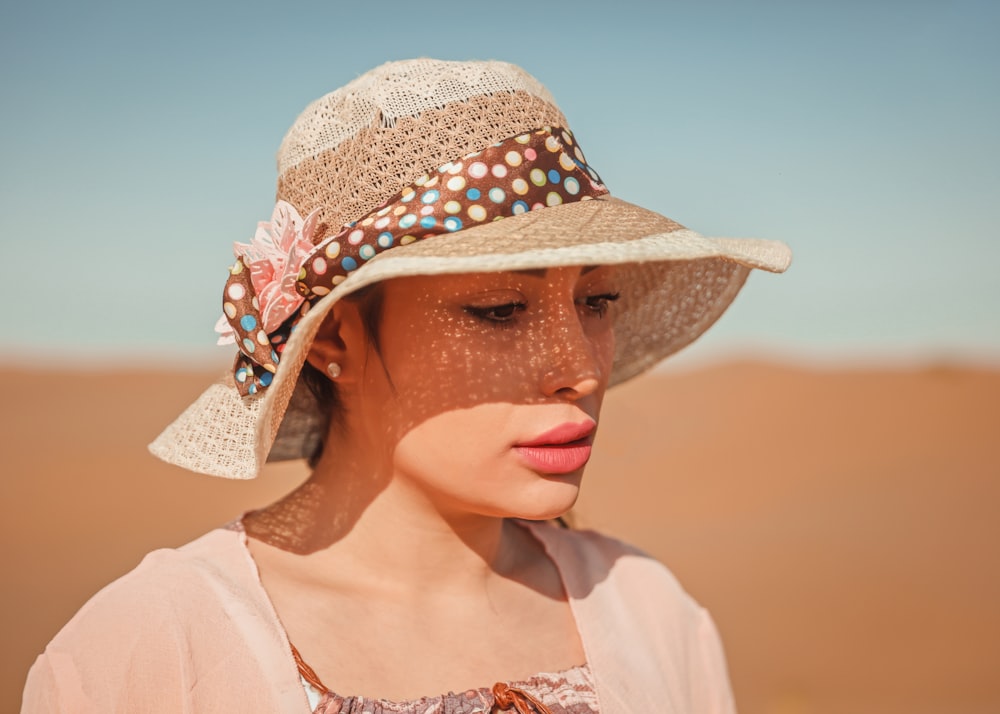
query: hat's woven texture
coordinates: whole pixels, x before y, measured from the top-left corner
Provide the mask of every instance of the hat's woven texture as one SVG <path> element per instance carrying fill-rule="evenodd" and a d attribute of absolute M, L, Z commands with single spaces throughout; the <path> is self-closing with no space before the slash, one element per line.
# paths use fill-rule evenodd
<path fill-rule="evenodd" d="M 565 119 L 541 84 L 518 67 L 500 62 L 462 63 L 416 60 L 405 64 L 393 63 L 375 69 L 350 84 L 309 104 L 286 136 L 278 152 L 278 198 L 293 204 L 303 216 L 318 208 L 326 230 L 320 232 L 320 238 L 348 222 L 365 215 L 430 169 L 513 136 L 546 126 L 566 126 Z M 503 111 L 498 111 L 497 94 L 502 96 Z"/>
<path fill-rule="evenodd" d="M 298 377 L 311 343 L 328 310 L 342 297 L 367 285 L 400 276 L 511 270 L 559 266 L 606 264 L 619 265 L 621 296 L 615 306 L 616 355 L 610 384 L 625 381 L 693 341 L 724 312 L 754 267 L 780 273 L 790 262 L 790 250 L 778 241 L 706 238 L 657 213 L 606 195 L 595 199 L 549 207 L 386 250 L 368 261 L 311 306 L 288 339 L 272 384 L 264 393 L 241 398 L 230 376 L 208 390 L 149 447 L 160 458 L 195 471 L 234 478 L 253 478 L 266 460 L 298 458 L 311 454 L 322 437 L 316 402 Z M 302 215 L 318 209 L 323 224 L 318 240 L 378 208 L 419 176 L 457 158 L 538 127 L 567 124 L 546 90 L 520 68 L 497 62 L 462 63 L 414 60 L 384 65 L 308 106 L 288 133 L 279 152 L 278 198 L 293 204 Z"/>

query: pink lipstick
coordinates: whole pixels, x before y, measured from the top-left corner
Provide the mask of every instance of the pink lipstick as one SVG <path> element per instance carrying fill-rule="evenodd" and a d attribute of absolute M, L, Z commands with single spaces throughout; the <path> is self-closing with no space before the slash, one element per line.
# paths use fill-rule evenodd
<path fill-rule="evenodd" d="M 585 466 L 590 457 L 596 424 L 591 421 L 580 423 L 564 423 L 534 438 L 515 444 L 514 449 L 529 468 L 544 474 L 564 474 L 579 470 Z"/>

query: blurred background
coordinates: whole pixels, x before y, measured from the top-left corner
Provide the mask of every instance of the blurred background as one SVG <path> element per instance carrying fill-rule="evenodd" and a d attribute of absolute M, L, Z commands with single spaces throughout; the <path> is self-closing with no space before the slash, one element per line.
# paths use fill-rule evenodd
<path fill-rule="evenodd" d="M 1000 523 L 1000 279 L 1000 91 L 1000 5 L 990 2 L 650 2 L 346 3 L 328 2 L 0 3 L 0 241 L 0 375 L 4 380 L 0 459 L 0 625 L 7 641 L 0 670 L 0 711 L 16 711 L 26 670 L 43 645 L 87 598 L 155 547 L 177 545 L 293 487 L 306 474 L 300 465 L 279 466 L 255 483 L 228 483 L 184 473 L 148 457 L 144 445 L 231 362 L 212 334 L 233 241 L 245 241 L 273 209 L 274 151 L 303 106 L 383 61 L 418 56 L 503 59 L 520 64 L 550 88 L 613 194 L 664 213 L 703 234 L 778 238 L 793 246 L 796 262 L 784 276 L 754 275 L 732 308 L 702 340 L 665 366 L 612 393 L 576 521 L 635 542 L 666 562 L 716 617 L 725 640 L 738 704 L 742 712 L 1000 712 Z"/>

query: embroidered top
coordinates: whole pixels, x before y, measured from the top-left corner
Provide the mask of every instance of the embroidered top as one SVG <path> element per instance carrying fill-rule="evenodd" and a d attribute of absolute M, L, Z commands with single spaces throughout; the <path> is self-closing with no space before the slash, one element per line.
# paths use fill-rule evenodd
<path fill-rule="evenodd" d="M 559 672 L 538 674 L 526 680 L 507 683 L 500 683 L 491 688 L 480 688 L 399 702 L 351 696 L 345 697 L 329 691 L 321 692 L 303 676 L 303 681 L 313 714 L 489 714 L 506 711 L 519 712 L 524 709 L 532 714 L 599 714 L 599 707 L 591 669 L 585 664 Z"/>

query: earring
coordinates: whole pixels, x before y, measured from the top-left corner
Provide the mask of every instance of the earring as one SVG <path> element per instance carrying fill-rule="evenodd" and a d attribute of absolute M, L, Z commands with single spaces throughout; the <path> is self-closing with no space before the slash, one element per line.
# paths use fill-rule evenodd
<path fill-rule="evenodd" d="M 331 379 L 337 379 L 341 374 L 341 366 L 335 362 L 330 362 L 327 367 L 327 372 Z"/>

